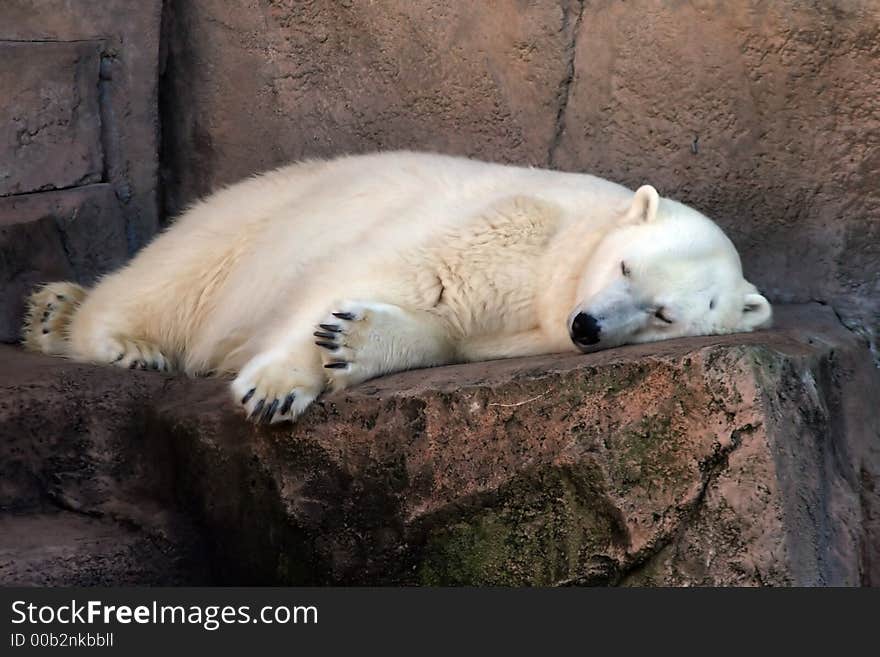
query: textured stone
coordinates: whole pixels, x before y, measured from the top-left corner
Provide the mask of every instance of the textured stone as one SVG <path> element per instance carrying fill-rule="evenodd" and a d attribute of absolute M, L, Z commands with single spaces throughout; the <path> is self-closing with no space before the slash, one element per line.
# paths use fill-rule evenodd
<path fill-rule="evenodd" d="M 0 514 L 0 583 L 4 586 L 161 586 L 197 585 L 205 583 L 204 564 L 184 553 L 174 544 L 160 536 L 151 536 L 124 523 L 63 511 L 30 514 Z"/>
<path fill-rule="evenodd" d="M 163 115 L 163 151 L 167 209 L 172 215 L 197 196 L 261 170 L 304 157 L 410 147 L 510 161 L 542 164 L 554 135 L 560 85 L 568 65 L 562 54 L 571 43 L 577 11 L 576 0 L 530 3 L 507 0 L 490 3 L 440 3 L 424 0 L 396 3 L 326 2 L 301 3 L 288 0 L 248 0 L 236 4 L 215 0 L 173 0 L 165 6 L 167 56 L 164 64 Z"/>
<path fill-rule="evenodd" d="M 224 381 L 175 379 L 158 374 L 82 365 L 0 349 L 0 507 L 18 514 L 47 505 L 130 522 L 150 535 L 170 536 L 184 553 L 197 545 L 181 527 L 200 527 L 213 582 L 251 584 L 648 584 L 687 585 L 880 584 L 880 375 L 866 359 L 865 344 L 841 326 L 829 308 L 815 305 L 780 309 L 780 328 L 755 334 L 690 339 L 622 348 L 585 356 L 561 355 L 440 368 L 393 375 L 326 397 L 292 427 L 255 428 L 235 413 Z"/>
<path fill-rule="evenodd" d="M 191 522 L 174 510 L 165 472 L 172 467 L 158 450 L 144 454 L 145 433 L 139 405 L 158 393 L 166 382 L 161 379 L 115 378 L 105 369 L 75 366 L 62 360 L 34 357 L 9 346 L 0 347 L 0 481 L 0 586 L 21 585 L 58 586 L 205 584 L 210 579 L 204 545 Z"/>
<path fill-rule="evenodd" d="M 126 0 L 80 0 L 73 5 L 65 0 L 5 0 L 3 4 L 3 20 L 0 26 L 0 40 L 36 42 L 51 41 L 99 41 L 102 45 L 100 72 L 101 115 L 100 119 L 101 141 L 104 152 L 104 182 L 111 183 L 121 204 L 130 247 L 132 251 L 145 243 L 157 230 L 158 104 L 158 59 L 161 0 L 130 1 Z"/>
<path fill-rule="evenodd" d="M 5 97 L 0 112 L 0 341 L 15 341 L 18 335 L 23 298 L 35 283 L 69 277 L 85 284 L 121 263 L 152 237 L 158 227 L 157 179 L 158 169 L 158 60 L 161 1 L 129 2 L 125 0 L 82 0 L 73 4 L 62 0 L 5 0 L 0 25 L 0 85 Z"/>
<path fill-rule="evenodd" d="M 0 341 L 11 342 L 18 340 L 26 295 L 39 283 L 56 280 L 77 280 L 85 284 L 93 282 L 97 276 L 124 264 L 128 253 L 121 208 L 111 184 L 95 184 L 62 191 L 0 197 L 0 282 Z"/>
<path fill-rule="evenodd" d="M 100 181 L 102 177 L 103 155 L 100 137 L 99 76 L 101 43 L 85 41 L 72 43 L 20 43 L 0 42 L 0 84 L 5 100 L 0 107 L 0 196 L 41 190 L 66 188 Z"/>
<path fill-rule="evenodd" d="M 0 286 L 0 342 L 16 342 L 20 337 L 21 322 L 25 306 L 25 297 L 37 284 L 46 280 L 68 280 L 72 278 L 72 269 L 67 259 L 57 227 L 51 219 L 41 221 L 0 226 L 0 274 L 2 282 Z"/>
<path fill-rule="evenodd" d="M 177 0 L 166 4 L 168 46 L 162 107 L 167 210 L 172 214 L 217 186 L 296 158 L 391 148 L 432 149 L 494 160 L 597 173 L 635 187 L 646 182 L 719 220 L 742 252 L 747 274 L 776 302 L 823 300 L 875 345 L 880 327 L 880 117 L 880 83 L 875 73 L 880 50 L 880 5 L 869 0 L 843 0 L 825 3 L 693 0 L 659 3 L 648 0 L 630 2 L 352 3 L 255 0 L 233 4 L 212 0 Z"/>

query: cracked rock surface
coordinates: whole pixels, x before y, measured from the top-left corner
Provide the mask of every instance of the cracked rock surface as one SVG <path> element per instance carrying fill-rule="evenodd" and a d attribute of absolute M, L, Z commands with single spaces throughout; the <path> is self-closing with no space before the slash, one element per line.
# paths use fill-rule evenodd
<path fill-rule="evenodd" d="M 561 355 L 421 370 L 378 379 L 323 399 L 294 426 L 252 427 L 234 412 L 223 381 L 186 379 L 77 364 L 3 347 L 0 356 L 0 583 L 103 583 L 637 585 L 880 584 L 880 378 L 862 341 L 841 326 L 830 308 L 814 304 L 779 308 L 777 329 L 753 334 L 689 339 L 617 349 L 586 356 Z"/>

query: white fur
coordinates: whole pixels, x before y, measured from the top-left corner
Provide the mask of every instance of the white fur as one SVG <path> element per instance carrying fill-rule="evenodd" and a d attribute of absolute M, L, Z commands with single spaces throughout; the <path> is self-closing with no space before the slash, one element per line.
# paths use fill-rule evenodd
<path fill-rule="evenodd" d="M 123 269 L 105 278 L 70 310 L 61 351 L 74 359 L 136 367 L 173 367 L 194 375 L 210 372 L 237 374 L 231 389 L 246 411 L 271 422 L 297 417 L 325 388 L 342 388 L 384 373 L 438 364 L 575 350 L 568 329 L 579 312 L 594 314 L 603 330 L 596 348 L 682 335 L 750 330 L 769 321 L 770 306 L 743 277 L 737 251 L 716 225 L 693 209 L 659 197 L 651 186 L 636 192 L 592 176 L 491 164 L 440 155 L 395 152 L 296 164 L 241 182 L 197 203 Z M 654 314 L 661 305 L 676 321 L 659 323 Z M 39 315 L 45 299 L 33 297 L 31 314 Z"/>

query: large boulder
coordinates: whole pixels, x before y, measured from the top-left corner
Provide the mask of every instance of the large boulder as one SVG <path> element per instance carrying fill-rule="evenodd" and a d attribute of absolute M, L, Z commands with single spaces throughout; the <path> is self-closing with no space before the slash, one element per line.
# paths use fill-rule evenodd
<path fill-rule="evenodd" d="M 176 579 L 187 563 L 207 562 L 210 573 L 191 571 L 190 580 L 248 584 L 373 584 L 690 585 L 879 584 L 880 572 L 880 375 L 870 362 L 864 342 L 841 326 L 831 309 L 816 304 L 779 309 L 779 329 L 752 334 L 688 339 L 617 349 L 585 356 L 561 355 L 421 370 L 382 378 L 322 399 L 295 426 L 252 427 L 232 407 L 224 380 L 195 380 L 77 364 L 7 349 L 0 356 L 0 509 L 20 522 L 57 509 L 137 528 L 155 549 L 174 555 Z M 31 559 L 23 548 L 17 557 L 0 544 L 0 579 L 12 583 L 1 561 Z"/>

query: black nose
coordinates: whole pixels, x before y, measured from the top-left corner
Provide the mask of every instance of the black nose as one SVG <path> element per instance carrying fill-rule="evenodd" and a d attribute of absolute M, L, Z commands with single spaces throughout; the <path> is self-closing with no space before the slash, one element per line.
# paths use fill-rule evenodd
<path fill-rule="evenodd" d="M 601 330 L 597 320 L 591 315 L 583 313 L 578 313 L 573 320 L 571 328 L 571 337 L 574 342 L 583 346 L 597 344 Z"/>

